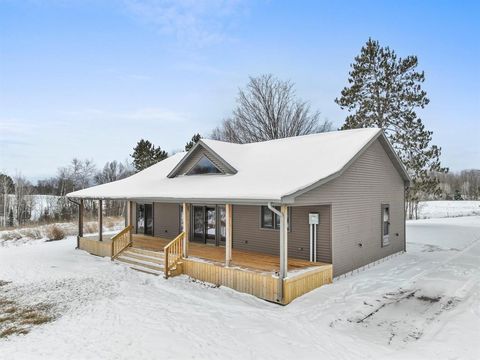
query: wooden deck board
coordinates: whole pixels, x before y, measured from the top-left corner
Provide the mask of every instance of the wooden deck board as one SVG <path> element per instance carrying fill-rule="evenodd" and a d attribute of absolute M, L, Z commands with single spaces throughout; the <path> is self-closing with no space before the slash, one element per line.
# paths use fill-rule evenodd
<path fill-rule="evenodd" d="M 275 272 L 279 271 L 279 256 L 249 251 L 237 250 L 233 247 L 232 252 L 232 261 L 230 266 L 236 266 L 256 271 L 271 272 Z M 189 242 L 189 256 L 203 259 L 218 263 L 225 263 L 225 247 L 218 247 L 211 245 Z M 156 237 L 134 234 L 133 237 L 133 247 L 141 248 L 149 250 L 162 251 L 164 246 L 172 240 Z M 329 264 L 317 262 L 316 263 L 300 259 L 288 258 L 288 265 L 289 271 L 302 269 L 308 267 L 320 266 Z"/>

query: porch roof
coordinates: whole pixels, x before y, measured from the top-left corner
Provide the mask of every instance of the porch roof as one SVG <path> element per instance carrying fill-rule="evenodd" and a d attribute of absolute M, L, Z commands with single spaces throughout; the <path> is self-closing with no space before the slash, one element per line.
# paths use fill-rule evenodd
<path fill-rule="evenodd" d="M 379 128 L 367 128 L 308 135 L 248 144 L 234 144 L 225 142 L 203 139 L 198 144 L 226 162 L 237 171 L 233 174 L 183 175 L 168 177 L 178 164 L 192 154 L 192 150 L 188 153 L 178 153 L 128 178 L 66 194 L 71 198 L 110 199 L 153 200 L 168 202 L 201 202 L 264 203 L 270 201 L 275 202 L 292 203 L 299 192 L 313 186 L 318 186 L 336 177 L 344 170 L 376 139 L 380 137 L 385 148 L 389 149 L 388 142 Z M 400 171 L 403 177 L 408 181 L 408 175 Z"/>

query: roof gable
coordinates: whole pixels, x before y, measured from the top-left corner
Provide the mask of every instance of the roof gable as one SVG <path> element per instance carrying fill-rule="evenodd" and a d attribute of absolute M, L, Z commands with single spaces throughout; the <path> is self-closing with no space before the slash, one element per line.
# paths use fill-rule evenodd
<path fill-rule="evenodd" d="M 194 146 L 190 150 L 185 156 L 173 169 L 168 175 L 168 178 L 172 178 L 176 177 L 180 175 L 185 175 L 200 161 L 202 157 L 205 157 L 215 165 L 215 167 L 219 169 L 222 174 L 234 174 L 238 171 L 229 164 L 218 154 L 211 149 L 201 140 Z"/>

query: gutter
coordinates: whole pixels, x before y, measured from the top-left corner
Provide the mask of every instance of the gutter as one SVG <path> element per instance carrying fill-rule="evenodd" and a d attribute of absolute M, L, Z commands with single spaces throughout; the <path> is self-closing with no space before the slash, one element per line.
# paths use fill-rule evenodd
<path fill-rule="evenodd" d="M 277 301 L 280 302 L 283 300 L 283 286 L 284 280 L 287 276 L 286 256 L 287 252 L 286 246 L 285 231 L 280 231 L 280 266 L 279 277 L 277 297 L 278 297 Z M 282 228 L 285 226 L 284 215 L 274 207 L 271 202 L 268 202 L 267 206 L 275 214 L 280 217 L 280 223 Z M 283 230 L 285 229 L 280 229 Z"/>

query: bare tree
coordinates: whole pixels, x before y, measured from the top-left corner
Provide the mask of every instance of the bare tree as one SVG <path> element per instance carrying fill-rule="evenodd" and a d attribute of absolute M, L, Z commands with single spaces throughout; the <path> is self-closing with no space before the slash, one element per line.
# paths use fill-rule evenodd
<path fill-rule="evenodd" d="M 214 129 L 211 135 L 213 139 L 238 143 L 248 143 L 316 133 L 330 131 L 332 126 L 330 122 L 326 120 L 322 122 L 318 111 L 312 112 L 309 103 L 297 98 L 293 83 L 289 81 L 283 81 L 270 74 L 255 77 L 251 77 L 246 89 L 240 89 L 235 110 L 232 117 L 224 120 L 220 126 Z"/>
<path fill-rule="evenodd" d="M 0 190 L 1 200 L 0 207 L 2 208 L 3 222 L 3 226 L 6 227 L 7 223 L 7 219 L 9 211 L 9 194 L 13 193 L 14 191 L 14 185 L 13 181 L 8 175 L 4 174 L 0 174 Z"/>
<path fill-rule="evenodd" d="M 14 178 L 14 182 L 15 190 L 14 188 L 15 202 L 15 216 L 16 220 L 19 225 L 23 224 L 29 220 L 30 220 L 32 208 L 33 208 L 35 200 L 32 194 L 33 187 L 21 174 L 17 174 Z"/>
<path fill-rule="evenodd" d="M 101 171 L 100 171 L 95 175 L 94 179 L 97 184 L 102 184 L 111 182 L 119 180 L 127 177 L 134 174 L 134 170 L 131 164 L 127 160 L 125 163 L 121 163 L 115 160 L 114 161 L 106 163 Z"/>

